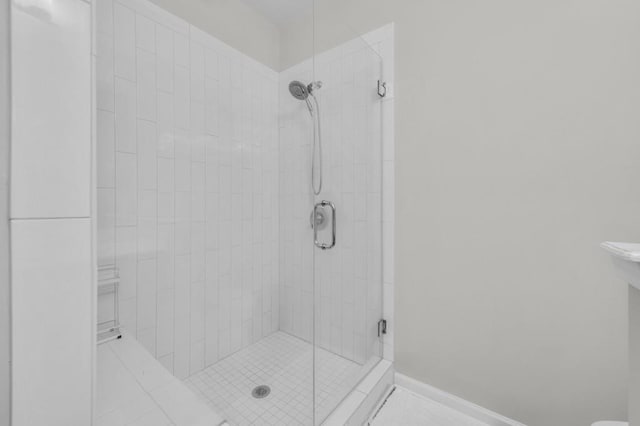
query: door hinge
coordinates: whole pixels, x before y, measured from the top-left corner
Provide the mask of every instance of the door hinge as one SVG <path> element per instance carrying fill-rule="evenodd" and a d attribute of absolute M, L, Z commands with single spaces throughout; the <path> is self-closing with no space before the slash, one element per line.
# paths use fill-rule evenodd
<path fill-rule="evenodd" d="M 385 97 L 387 93 L 387 89 L 386 82 L 379 80 L 378 79 L 377 88 L 377 92 L 380 97 L 383 98 Z"/>
<path fill-rule="evenodd" d="M 378 337 L 380 337 L 385 334 L 387 333 L 387 323 L 386 319 L 380 319 L 378 322 Z"/>

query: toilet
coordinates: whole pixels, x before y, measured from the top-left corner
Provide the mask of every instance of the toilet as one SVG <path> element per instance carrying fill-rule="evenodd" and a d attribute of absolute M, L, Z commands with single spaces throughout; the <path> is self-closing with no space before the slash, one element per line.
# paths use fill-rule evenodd
<path fill-rule="evenodd" d="M 597 422 L 592 424 L 592 426 L 629 426 L 629 422 L 611 421 L 599 421 Z"/>

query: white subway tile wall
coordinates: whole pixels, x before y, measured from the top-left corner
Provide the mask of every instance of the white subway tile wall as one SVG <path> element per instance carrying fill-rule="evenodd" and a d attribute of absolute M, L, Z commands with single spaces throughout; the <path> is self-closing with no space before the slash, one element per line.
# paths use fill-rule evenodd
<path fill-rule="evenodd" d="M 360 38 L 315 56 L 315 78 L 322 81 L 322 88 L 315 93 L 320 105 L 323 145 L 323 191 L 319 198 L 333 202 L 337 212 L 337 244 L 332 250 L 316 251 L 315 264 L 312 251 L 313 231 L 309 225 L 312 202 L 310 183 L 310 168 L 313 137 L 310 118 L 305 103 L 295 100 L 288 92 L 288 83 L 293 80 L 310 81 L 312 65 L 310 59 L 280 73 L 280 231 L 280 329 L 308 341 L 312 339 L 312 315 L 315 299 L 316 341 L 320 347 L 362 364 L 374 357 L 380 357 L 382 349 L 377 333 L 377 323 L 382 317 L 382 151 L 381 102 L 375 90 L 381 74 L 381 57 Z M 320 239 L 327 242 L 330 238 L 330 227 L 320 232 Z"/>
<path fill-rule="evenodd" d="M 155 6 L 140 0 L 99 0 L 97 11 L 97 76 L 98 136 L 99 264 L 116 264 L 121 274 L 120 307 L 123 326 L 176 376 L 182 379 L 278 330 L 278 188 L 278 74 Z"/>

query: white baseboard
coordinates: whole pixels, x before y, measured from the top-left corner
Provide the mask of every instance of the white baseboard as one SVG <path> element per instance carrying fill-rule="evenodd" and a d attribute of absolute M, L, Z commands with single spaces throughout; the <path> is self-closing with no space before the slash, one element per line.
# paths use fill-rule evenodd
<path fill-rule="evenodd" d="M 395 373 L 395 381 L 396 385 L 403 387 L 415 393 L 440 403 L 485 423 L 491 426 L 527 426 L 520 422 L 513 420 L 444 391 L 399 373 Z"/>

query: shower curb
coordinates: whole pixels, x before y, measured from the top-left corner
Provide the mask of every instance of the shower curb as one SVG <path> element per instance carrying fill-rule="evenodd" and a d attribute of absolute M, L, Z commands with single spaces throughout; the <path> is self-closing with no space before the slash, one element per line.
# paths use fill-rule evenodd
<path fill-rule="evenodd" d="M 387 360 L 381 360 L 368 374 L 360 383 L 342 402 L 322 424 L 322 426 L 348 426 L 363 425 L 367 420 L 378 403 L 386 394 L 388 389 L 393 385 L 394 379 L 394 372 L 393 363 Z"/>

